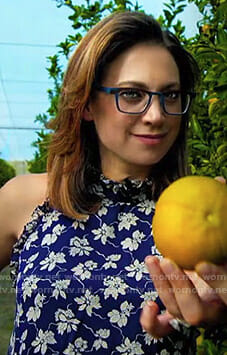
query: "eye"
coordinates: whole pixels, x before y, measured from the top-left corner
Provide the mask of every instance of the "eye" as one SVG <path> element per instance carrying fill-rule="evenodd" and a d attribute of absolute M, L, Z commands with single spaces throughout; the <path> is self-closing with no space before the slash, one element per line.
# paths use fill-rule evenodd
<path fill-rule="evenodd" d="M 164 94 L 165 100 L 175 102 L 173 101 L 178 101 L 181 95 L 180 91 L 171 91 L 169 92 L 165 92 Z"/>
<path fill-rule="evenodd" d="M 129 101 L 139 101 L 143 99 L 145 95 L 146 94 L 142 91 L 137 89 L 122 89 L 119 93 L 120 98 Z"/>

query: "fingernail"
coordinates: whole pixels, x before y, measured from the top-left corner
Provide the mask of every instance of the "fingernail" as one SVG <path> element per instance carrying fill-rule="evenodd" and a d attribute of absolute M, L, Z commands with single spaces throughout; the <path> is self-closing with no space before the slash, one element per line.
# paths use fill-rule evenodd
<path fill-rule="evenodd" d="M 148 264 L 158 264 L 158 259 L 154 256 L 148 255 L 145 259 L 145 263 Z"/>
<path fill-rule="evenodd" d="M 150 307 L 153 307 L 154 303 L 153 301 L 149 300 L 148 300 L 146 304 Z"/>
<path fill-rule="evenodd" d="M 201 275 L 207 275 L 213 273 L 215 273 L 217 271 L 216 267 L 212 263 L 204 262 L 199 262 L 201 263 L 197 264 L 195 268 L 197 273 Z"/>
<path fill-rule="evenodd" d="M 178 269 L 177 265 L 171 260 L 166 258 L 165 258 L 161 260 L 161 265 L 165 272 L 170 273 L 176 272 Z"/>

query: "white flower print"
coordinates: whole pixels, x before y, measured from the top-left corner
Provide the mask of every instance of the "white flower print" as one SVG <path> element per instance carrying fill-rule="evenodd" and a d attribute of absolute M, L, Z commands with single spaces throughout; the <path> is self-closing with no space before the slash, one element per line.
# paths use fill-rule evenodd
<path fill-rule="evenodd" d="M 80 305 L 78 309 L 78 310 L 82 311 L 82 310 L 86 309 L 87 314 L 90 316 L 92 315 L 93 309 L 97 309 L 101 308 L 100 301 L 100 299 L 98 295 L 92 295 L 90 291 L 90 290 L 87 289 L 85 292 L 84 296 L 80 297 L 76 297 L 74 300 Z"/>
<path fill-rule="evenodd" d="M 23 354 L 22 353 L 26 348 L 25 341 L 27 337 L 28 330 L 26 329 L 22 334 L 20 340 L 21 345 L 19 350 L 19 354 Z"/>
<path fill-rule="evenodd" d="M 161 254 L 155 245 L 154 244 L 151 248 L 151 253 L 152 255 L 156 255 L 158 258 L 160 256 L 162 258 Z"/>
<path fill-rule="evenodd" d="M 126 325 L 132 309 L 134 308 L 133 304 L 126 301 L 120 305 L 120 313 L 119 311 L 115 309 L 107 314 L 110 318 L 110 322 L 113 323 L 117 323 L 118 326 L 121 327 Z"/>
<path fill-rule="evenodd" d="M 180 340 L 175 343 L 175 348 L 179 350 L 182 350 L 184 345 L 182 340 Z M 177 355 L 177 353 L 181 354 L 181 352 L 176 351 L 174 354 L 176 353 Z"/>
<path fill-rule="evenodd" d="M 155 209 L 155 205 L 154 201 L 151 201 L 147 199 L 143 201 L 139 204 L 139 206 L 138 210 L 145 213 L 145 215 L 149 215 L 152 211 L 153 210 Z"/>
<path fill-rule="evenodd" d="M 36 254 L 30 255 L 32 256 L 28 258 L 26 265 L 24 269 L 24 273 L 26 273 L 28 270 L 33 268 L 33 261 L 38 257 L 39 253 L 38 251 Z"/>
<path fill-rule="evenodd" d="M 37 294 L 34 301 L 34 304 L 38 307 L 42 308 L 44 300 L 45 300 L 46 296 L 42 294 Z"/>
<path fill-rule="evenodd" d="M 43 232 L 46 231 L 47 228 L 51 226 L 54 221 L 58 221 L 59 219 L 59 215 L 60 217 L 61 213 L 55 210 L 54 211 L 43 216 L 43 222 L 46 222 L 44 223 L 43 223 L 42 230 Z"/>
<path fill-rule="evenodd" d="M 15 345 L 16 337 L 15 336 L 15 332 L 13 331 L 10 338 L 10 349 L 14 349 Z"/>
<path fill-rule="evenodd" d="M 111 296 L 115 299 L 117 299 L 119 294 L 124 295 L 126 294 L 126 291 L 125 291 L 128 286 L 120 277 L 108 276 L 104 279 L 103 284 L 108 287 L 104 290 L 104 298 L 106 299 Z"/>
<path fill-rule="evenodd" d="M 110 268 L 116 269 L 117 268 L 117 264 L 113 261 L 119 261 L 121 259 L 121 255 L 119 254 L 111 254 L 113 255 L 109 255 L 106 257 L 106 261 L 103 265 L 103 268 L 106 270 Z"/>
<path fill-rule="evenodd" d="M 15 319 L 15 323 L 17 327 L 19 326 L 20 318 L 23 314 L 23 309 L 22 304 L 19 304 L 17 307 L 16 317 Z"/>
<path fill-rule="evenodd" d="M 155 301 L 158 297 L 158 292 L 156 291 L 149 291 L 145 292 L 143 295 L 139 296 L 143 299 L 143 301 L 140 306 L 140 308 L 143 308 L 148 300 L 150 300 Z"/>
<path fill-rule="evenodd" d="M 160 355 L 170 355 L 170 353 L 165 349 L 163 349 L 160 353 Z"/>
<path fill-rule="evenodd" d="M 144 233 L 137 230 L 133 232 L 132 237 L 132 238 L 129 237 L 127 238 L 123 241 L 121 243 L 123 249 L 129 249 L 131 251 L 137 250 L 139 245 L 144 238 L 145 238 L 145 234 Z"/>
<path fill-rule="evenodd" d="M 87 216 L 82 220 L 76 220 L 73 222 L 72 227 L 76 230 L 78 228 L 83 229 L 81 230 L 85 230 L 85 224 L 89 218 L 89 216 Z"/>
<path fill-rule="evenodd" d="M 135 277 L 136 281 L 140 281 L 143 277 L 143 273 L 147 273 L 148 275 L 148 271 L 145 266 L 145 263 L 143 262 L 140 263 L 139 260 L 136 259 L 133 264 L 129 264 L 131 265 L 125 267 L 126 270 L 130 272 L 126 275 L 129 277 Z"/>
<path fill-rule="evenodd" d="M 84 352 L 87 348 L 87 340 L 84 340 L 84 339 L 80 337 L 75 340 L 74 344 L 70 343 L 66 349 L 64 350 L 63 354 L 66 355 L 80 355 L 84 354 Z"/>
<path fill-rule="evenodd" d="M 41 245 L 50 245 L 56 242 L 57 238 L 59 237 L 66 228 L 66 226 L 58 224 L 53 228 L 53 230 L 51 234 L 46 234 L 42 241 Z"/>
<path fill-rule="evenodd" d="M 120 213 L 118 219 L 120 222 L 118 226 L 119 231 L 121 231 L 123 229 L 129 230 L 132 225 L 135 226 L 136 226 L 136 222 L 139 218 L 134 214 L 130 212 L 126 213 L 122 213 L 124 212 Z"/>
<path fill-rule="evenodd" d="M 34 301 L 35 306 L 33 307 L 34 306 L 29 307 L 28 312 L 27 311 L 26 316 L 28 321 L 32 320 L 35 321 L 40 317 L 41 313 L 41 309 L 43 305 L 43 303 L 46 297 L 42 294 L 37 294 Z"/>
<path fill-rule="evenodd" d="M 26 240 L 25 245 L 25 250 L 29 250 L 31 246 L 31 243 L 37 240 L 38 238 L 38 231 L 36 231 L 31 234 L 30 235 L 28 239 Z"/>
<path fill-rule="evenodd" d="M 54 333 L 51 331 L 46 330 L 45 332 L 41 329 L 40 329 L 36 338 L 31 344 L 35 348 L 33 352 L 34 353 L 42 352 L 40 353 L 43 355 L 44 355 L 47 353 L 48 345 L 56 344 L 56 341 L 54 337 Z"/>
<path fill-rule="evenodd" d="M 51 271 L 56 267 L 57 263 L 64 263 L 66 262 L 65 258 L 65 254 L 61 252 L 55 253 L 52 251 L 44 260 L 40 261 L 40 265 L 44 265 L 39 269 L 41 270 L 43 270 L 48 269 L 46 270 Z"/>
<path fill-rule="evenodd" d="M 155 338 L 151 335 L 147 333 L 144 335 L 144 338 L 145 344 L 149 345 L 149 346 L 153 343 L 154 344 L 158 342 L 163 342 L 163 338 Z"/>
<path fill-rule="evenodd" d="M 114 227 L 112 226 L 110 226 L 105 223 L 99 228 L 91 231 L 95 235 L 94 240 L 102 239 L 101 240 L 102 244 L 104 244 L 104 246 L 107 242 L 107 238 L 111 238 L 111 239 L 115 238 Z"/>
<path fill-rule="evenodd" d="M 106 206 L 104 205 L 107 203 L 109 203 L 109 200 L 105 199 L 103 199 L 102 204 L 103 204 L 100 209 L 99 209 L 97 213 L 99 217 L 100 217 L 107 214 L 108 210 Z"/>
<path fill-rule="evenodd" d="M 70 280 L 64 279 L 66 280 L 57 280 L 51 285 L 54 287 L 53 296 L 57 300 L 59 296 L 59 294 L 62 298 L 66 299 L 66 295 L 65 291 L 68 287 L 70 283 Z"/>
<path fill-rule="evenodd" d="M 70 309 L 64 310 L 66 309 L 58 309 L 55 313 L 55 320 L 57 323 L 57 325 L 58 333 L 62 335 L 65 331 L 68 333 L 72 331 L 72 330 L 76 331 L 77 329 L 77 325 L 80 323 L 78 319 L 76 319 L 74 314 Z"/>
<path fill-rule="evenodd" d="M 82 280 L 89 279 L 91 275 L 91 271 L 96 268 L 98 264 L 95 262 L 91 260 L 89 260 L 84 263 L 80 263 L 75 267 L 71 269 L 74 273 L 76 276 L 80 276 L 81 281 Z"/>
<path fill-rule="evenodd" d="M 116 351 L 117 350 L 124 355 L 137 355 L 144 354 L 144 353 L 141 347 L 141 344 L 135 341 L 130 342 L 129 338 L 127 337 L 126 336 L 124 343 L 123 343 L 119 346 L 116 347 Z"/>
<path fill-rule="evenodd" d="M 108 338 L 110 334 L 110 330 L 108 329 L 99 329 L 98 331 L 97 329 L 95 336 L 99 338 L 94 341 L 93 346 L 96 350 L 96 351 L 101 348 L 107 349 L 108 348 L 108 344 L 107 343 L 104 339 Z"/>
<path fill-rule="evenodd" d="M 70 247 L 71 245 L 70 251 L 70 255 L 73 256 L 79 255 L 80 256 L 87 255 L 88 257 L 93 249 L 90 245 L 88 241 L 85 237 L 81 238 L 77 237 L 75 237 L 70 240 Z"/>
<path fill-rule="evenodd" d="M 25 278 L 22 285 L 23 298 L 25 302 L 27 296 L 30 297 L 31 297 L 32 292 L 37 289 L 37 283 L 40 279 L 38 278 L 34 275 L 30 275 L 30 276 Z"/>
<path fill-rule="evenodd" d="M 39 307 L 35 306 L 36 307 L 30 306 L 32 307 L 29 307 L 27 314 L 26 312 L 27 321 L 31 321 L 29 320 L 35 321 L 40 317 L 41 313 L 41 311 Z"/>

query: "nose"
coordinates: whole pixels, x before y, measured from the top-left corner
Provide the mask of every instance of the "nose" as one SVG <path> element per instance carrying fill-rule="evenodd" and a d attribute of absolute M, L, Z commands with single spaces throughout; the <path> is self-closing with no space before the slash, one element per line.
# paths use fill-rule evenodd
<path fill-rule="evenodd" d="M 160 124 L 163 122 L 164 116 L 164 112 L 161 105 L 160 101 L 160 97 L 157 95 L 153 95 L 149 106 L 148 108 L 143 115 L 142 119 L 144 123 Z"/>

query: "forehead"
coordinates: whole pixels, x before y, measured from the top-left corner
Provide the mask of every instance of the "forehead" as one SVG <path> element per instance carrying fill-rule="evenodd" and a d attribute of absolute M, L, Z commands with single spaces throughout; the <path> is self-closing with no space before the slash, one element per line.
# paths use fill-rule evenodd
<path fill-rule="evenodd" d="M 114 85 L 132 81 L 141 82 L 144 86 L 153 90 L 163 85 L 165 85 L 171 82 L 175 82 L 180 84 L 180 77 L 178 68 L 174 59 L 170 52 L 165 48 L 159 45 L 147 42 L 138 44 L 128 49 L 121 54 L 106 67 L 105 74 L 103 78 L 103 83 L 106 85 Z"/>

